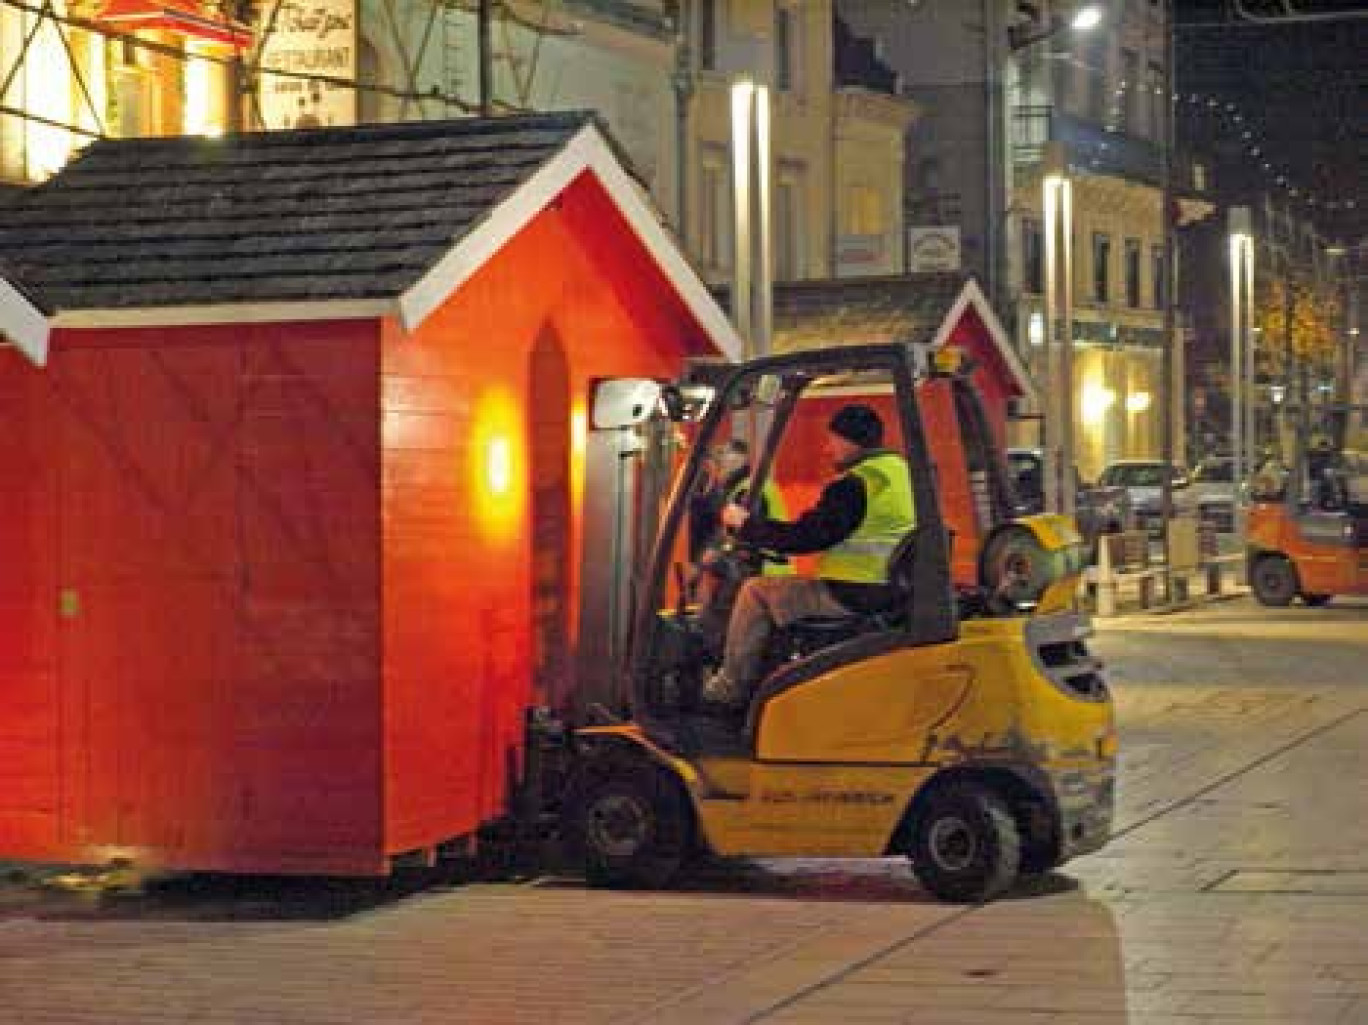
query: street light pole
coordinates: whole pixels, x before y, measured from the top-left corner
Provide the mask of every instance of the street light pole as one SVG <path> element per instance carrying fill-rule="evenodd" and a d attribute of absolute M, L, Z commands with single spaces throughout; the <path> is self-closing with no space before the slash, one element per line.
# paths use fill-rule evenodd
<path fill-rule="evenodd" d="M 1045 375 L 1046 379 L 1043 439 L 1046 507 L 1052 511 L 1073 515 L 1076 495 L 1072 480 L 1074 402 L 1072 380 L 1072 191 L 1067 169 L 1067 160 L 1062 144 L 1052 141 L 1046 144 L 1042 167 L 1042 204 L 1044 228 L 1045 288 Z"/>
<path fill-rule="evenodd" d="M 1161 211 L 1164 259 L 1164 319 L 1161 367 L 1161 457 L 1164 467 L 1161 477 L 1161 523 L 1165 570 L 1165 592 L 1170 601 L 1173 593 L 1173 579 L 1168 569 L 1172 562 L 1170 521 L 1173 513 L 1172 469 L 1175 453 L 1173 421 L 1176 275 L 1175 270 L 1175 237 L 1172 214 L 1174 199 L 1172 164 L 1175 133 L 1173 124 L 1175 111 L 1173 86 L 1174 68 L 1173 0 L 1163 0 L 1163 35 L 1165 50 L 1161 94 L 1166 105 L 1162 154 L 1162 188 Z"/>
<path fill-rule="evenodd" d="M 1234 490 L 1235 534 L 1242 537 L 1245 513 L 1243 484 L 1253 470 L 1247 451 L 1246 431 L 1252 432 L 1252 425 L 1245 422 L 1246 393 L 1245 388 L 1246 362 L 1252 364 L 1253 356 L 1249 343 L 1252 323 L 1253 261 L 1253 241 L 1249 207 L 1232 207 L 1228 214 L 1229 243 L 1231 330 L 1230 403 L 1232 459 L 1232 482 Z"/>

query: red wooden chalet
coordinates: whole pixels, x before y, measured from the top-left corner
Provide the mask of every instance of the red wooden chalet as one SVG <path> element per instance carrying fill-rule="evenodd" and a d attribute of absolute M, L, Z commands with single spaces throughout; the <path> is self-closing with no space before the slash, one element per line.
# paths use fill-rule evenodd
<path fill-rule="evenodd" d="M 0 225 L 0 330 L 18 346 L 0 350 L 0 493 L 0 857 L 97 862 L 119 855 L 167 866 L 231 871 L 380 873 L 399 855 L 470 834 L 506 810 L 528 706 L 552 695 L 573 655 L 580 573 L 595 561 L 584 536 L 585 406 L 591 380 L 600 375 L 676 376 L 688 356 L 735 356 L 739 342 L 591 116 L 569 114 L 186 139 L 97 142 L 52 181 L 5 200 Z"/>

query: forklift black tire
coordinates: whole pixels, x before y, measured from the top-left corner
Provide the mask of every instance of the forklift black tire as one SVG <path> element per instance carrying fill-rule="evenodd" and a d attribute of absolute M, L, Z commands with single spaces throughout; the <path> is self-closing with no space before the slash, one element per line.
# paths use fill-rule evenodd
<path fill-rule="evenodd" d="M 1253 566 L 1250 583 L 1256 598 L 1262 605 L 1270 607 L 1288 607 L 1300 590 L 1295 566 L 1285 557 L 1271 555 L 1260 558 Z"/>
<path fill-rule="evenodd" d="M 608 888 L 653 889 L 664 887 L 675 877 L 691 851 L 691 822 L 685 799 L 677 783 L 660 770 L 637 768 L 602 776 L 586 784 L 576 799 L 572 825 L 574 843 L 582 855 L 586 879 L 591 885 Z"/>
<path fill-rule="evenodd" d="M 1333 596 L 1329 594 L 1303 594 L 1302 599 L 1308 607 L 1319 608 L 1328 605 Z"/>
<path fill-rule="evenodd" d="M 992 789 L 979 783 L 957 783 L 944 785 L 928 796 L 914 823 L 909 854 L 914 872 L 926 889 L 942 900 L 957 903 L 985 903 L 1009 889 L 1017 879 L 1022 857 L 1022 843 L 1016 822 L 1004 799 Z"/>

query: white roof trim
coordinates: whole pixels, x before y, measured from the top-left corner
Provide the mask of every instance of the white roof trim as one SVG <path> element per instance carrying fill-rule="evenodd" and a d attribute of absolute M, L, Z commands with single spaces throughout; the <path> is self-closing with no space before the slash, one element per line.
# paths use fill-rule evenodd
<path fill-rule="evenodd" d="M 564 190 L 582 171 L 592 170 L 616 206 L 680 296 L 685 305 L 724 355 L 733 361 L 739 359 L 744 347 L 733 326 L 700 280 L 633 181 L 623 169 L 597 128 L 587 124 L 560 152 L 491 212 L 481 224 L 452 248 L 398 300 L 400 320 L 406 331 L 414 330 L 457 289 Z"/>
<path fill-rule="evenodd" d="M 36 366 L 46 366 L 51 325 L 47 317 L 7 280 L 0 278 L 0 338 L 14 345 Z"/>
<path fill-rule="evenodd" d="M 1017 353 L 996 315 L 976 282 L 970 278 L 966 283 L 949 312 L 943 320 L 931 344 L 933 349 L 939 349 L 947 343 L 951 334 L 968 307 L 972 305 L 986 328 L 996 348 L 1022 392 L 1024 398 L 1034 402 L 1040 400 L 1036 384 Z"/>
<path fill-rule="evenodd" d="M 396 315 L 396 308 L 393 300 L 315 300 L 300 302 L 248 303 L 226 303 L 213 305 L 70 310 L 57 312 L 52 325 L 61 328 L 84 328 L 159 327 L 330 320 L 367 319 Z"/>

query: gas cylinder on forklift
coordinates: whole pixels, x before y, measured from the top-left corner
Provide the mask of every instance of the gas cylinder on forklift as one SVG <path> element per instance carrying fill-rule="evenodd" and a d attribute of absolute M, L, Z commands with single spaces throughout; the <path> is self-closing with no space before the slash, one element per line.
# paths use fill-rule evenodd
<path fill-rule="evenodd" d="M 664 510 L 617 675 L 627 699 L 625 712 L 562 734 L 561 759 L 542 794 L 590 880 L 611 885 L 665 885 L 694 855 L 866 857 L 903 854 L 926 887 L 943 899 L 979 902 L 1004 892 L 1023 874 L 1043 872 L 1105 843 L 1111 820 L 1116 737 L 1110 698 L 1101 665 L 1087 650 L 1088 625 L 1066 606 L 1081 562 L 1069 553 L 1079 540 L 1066 523 L 1016 524 L 1048 558 L 1028 581 L 1012 577 L 1011 559 L 991 566 L 979 557 L 980 579 L 972 590 L 952 583 L 950 539 L 939 486 L 947 470 L 934 462 L 916 391 L 933 374 L 924 348 L 884 345 L 810 351 L 734 366 L 718 384 L 690 389 L 606 388 L 595 398 L 593 422 L 603 429 L 632 429 L 666 408 L 677 417 L 692 408 L 691 447 Z M 744 434 L 753 443 L 752 496 L 797 455 L 785 447 L 808 436 L 822 396 L 885 387 L 894 400 L 885 444 L 907 462 L 917 522 L 887 562 L 887 583 L 896 600 L 879 612 L 792 624 L 776 633 L 758 686 L 742 716 L 719 715 L 699 705 L 699 689 L 719 650 L 706 625 L 727 620 L 696 607 L 683 571 L 687 503 L 703 477 L 705 455 L 719 440 Z M 768 555 L 733 547 L 726 556 L 741 581 Z"/>

